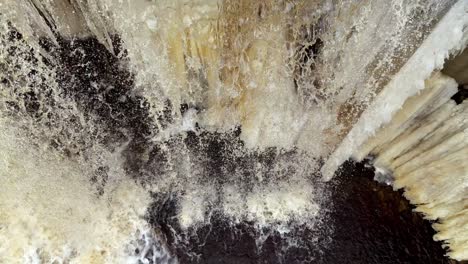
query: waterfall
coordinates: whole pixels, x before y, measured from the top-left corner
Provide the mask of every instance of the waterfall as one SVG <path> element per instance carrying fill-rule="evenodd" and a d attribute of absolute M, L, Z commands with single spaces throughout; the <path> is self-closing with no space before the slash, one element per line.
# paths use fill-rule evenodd
<path fill-rule="evenodd" d="M 377 167 L 393 172 L 395 188 L 411 186 L 397 176 L 399 167 L 391 165 L 395 158 L 412 169 L 441 157 L 451 164 L 466 157 L 465 149 L 445 155 L 446 144 L 458 145 L 463 135 L 457 119 L 463 119 L 464 104 L 453 106 L 448 99 L 456 92 L 455 81 L 436 73 L 416 100 L 410 97 L 424 88 L 424 80 L 465 43 L 466 1 L 393 1 L 381 0 L 359 3 L 355 1 L 195 0 L 7 0 L 0 3 L 0 182 L 0 256 L 9 263 L 177 263 L 176 254 L 167 239 L 167 232 L 175 236 L 173 243 L 182 243 L 185 237 L 207 224 L 213 215 L 221 215 L 232 223 L 251 222 L 260 233 L 269 228 L 281 234 L 289 233 L 292 225 L 316 230 L 331 229 L 324 214 L 330 201 L 323 178 L 330 178 L 341 163 L 355 153 L 360 160 L 372 152 Z M 432 111 L 438 120 L 453 113 L 460 113 L 428 143 L 421 143 L 421 138 L 406 134 L 420 126 L 432 126 L 423 137 L 441 123 L 431 124 Z M 447 240 L 454 258 L 464 258 L 462 240 L 456 240 L 447 226 L 457 224 L 456 220 L 448 220 L 434 227 L 441 231 L 436 239 Z M 431 219 L 450 217 L 432 212 L 434 206 L 422 198 L 415 202 L 427 204 L 417 208 Z M 449 202 L 454 213 L 466 203 L 454 194 Z M 173 229 L 165 230 L 158 221 L 163 218 L 175 222 Z M 461 182 L 466 179 L 465 166 L 454 167 Z M 400 79 L 408 80 L 408 88 L 399 96 Z M 435 63 L 428 63 L 422 58 L 435 50 Z M 403 163 L 429 151 L 424 161 Z M 404 156 L 401 152 L 417 144 L 425 145 Z M 396 150 L 386 145 L 390 138 L 400 142 Z M 402 103 L 412 115 L 395 113 Z M 446 40 L 439 39 L 441 31 L 448 31 Z M 410 69 L 417 63 L 423 63 L 419 70 Z M 377 130 L 378 136 L 363 144 Z M 263 239 L 260 235 L 256 242 L 260 247 Z M 437 142 L 444 142 L 442 147 L 435 147 Z M 378 128 L 390 122 L 383 131 Z"/>

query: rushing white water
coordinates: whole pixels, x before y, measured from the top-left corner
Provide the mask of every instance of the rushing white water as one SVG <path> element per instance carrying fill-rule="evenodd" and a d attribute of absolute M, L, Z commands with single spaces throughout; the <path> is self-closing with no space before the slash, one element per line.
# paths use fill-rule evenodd
<path fill-rule="evenodd" d="M 160 236 L 150 232 L 151 228 L 145 219 L 153 194 L 177 193 L 177 220 L 184 231 L 207 222 L 212 211 L 219 211 L 234 221 L 249 220 L 260 226 L 277 226 L 283 232 L 288 223 L 295 222 L 313 227 L 320 222 L 321 208 L 327 198 L 317 180 L 321 163 L 328 158 L 383 86 L 412 54 L 453 1 L 373 1 L 368 3 L 321 1 L 234 1 L 198 0 L 194 1 L 34 0 L 8 0 L 0 2 L 1 43 L 0 49 L 1 89 L 1 135 L 0 252 L 9 263 L 20 262 L 124 263 L 129 262 L 175 262 Z"/>
<path fill-rule="evenodd" d="M 48 150 L 29 144 L 22 132 L 7 125 L 5 120 L 1 120 L 1 158 L 0 162 L 2 169 L 0 176 L 2 183 L 0 195 L 0 224 L 0 252 L 2 263 L 47 263 L 51 262 L 66 263 L 72 260 L 77 263 L 101 263 L 105 258 L 108 262 L 117 263 L 133 255 L 137 242 L 146 232 L 150 232 L 148 224 L 141 218 L 145 213 L 149 200 L 149 195 L 133 182 L 124 177 L 120 166 L 119 153 L 111 154 L 106 161 L 111 169 L 103 196 L 99 196 L 89 183 L 88 177 L 92 172 L 89 164 L 78 161 L 71 161 Z M 136 262 L 138 256 L 134 256 Z"/>

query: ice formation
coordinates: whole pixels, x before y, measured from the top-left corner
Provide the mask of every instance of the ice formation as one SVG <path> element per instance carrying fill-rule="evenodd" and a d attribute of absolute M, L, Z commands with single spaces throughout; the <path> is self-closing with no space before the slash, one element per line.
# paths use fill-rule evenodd
<path fill-rule="evenodd" d="M 392 184 L 395 189 L 404 189 L 405 195 L 428 219 L 439 221 L 432 226 L 438 233 L 433 239 L 444 241 L 449 249 L 449 257 L 460 260 L 467 259 L 468 236 L 466 232 L 467 228 L 466 193 L 468 181 L 468 168 L 465 163 L 468 159 L 467 132 L 467 102 L 457 105 L 449 98 L 456 93 L 458 85 L 453 79 L 433 70 L 441 70 L 450 54 L 457 54 L 464 50 L 468 41 L 467 18 L 468 1 L 459 1 L 440 22 L 411 58 L 383 90 L 378 97 L 362 116 L 322 169 L 326 178 L 335 167 L 352 154 L 355 159 L 361 161 L 369 154 L 376 169 L 376 178 Z"/>
<path fill-rule="evenodd" d="M 416 206 L 416 211 L 423 213 L 427 219 L 438 221 L 433 226 L 437 232 L 434 239 L 443 241 L 450 248 L 449 256 L 455 259 L 462 260 L 468 258 L 467 208 L 468 168 L 468 101 L 465 101 L 458 105 L 450 97 L 456 93 L 458 85 L 453 79 L 438 72 L 425 81 L 425 88 L 418 94 L 408 99 L 402 107 L 394 116 L 390 122 L 384 126 L 361 147 L 354 155 L 356 159 L 361 160 L 369 154 L 374 157 L 372 162 L 375 167 L 392 175 L 392 185 L 397 189 L 404 188 L 404 195 Z"/>
<path fill-rule="evenodd" d="M 365 141 L 369 137 L 378 130 L 381 125 L 389 121 L 398 109 L 400 109 L 406 99 L 415 94 L 424 88 L 424 81 L 436 70 L 441 70 L 445 61 L 451 54 L 455 54 L 462 51 L 467 44 L 468 40 L 468 32 L 467 30 L 468 18 L 465 13 L 468 8 L 468 1 L 458 1 L 441 20 L 430 34 L 401 69 L 382 90 L 377 97 L 361 116 L 354 126 L 339 145 L 330 156 L 321 170 L 325 178 L 331 178 L 338 166 L 351 156 Z"/>

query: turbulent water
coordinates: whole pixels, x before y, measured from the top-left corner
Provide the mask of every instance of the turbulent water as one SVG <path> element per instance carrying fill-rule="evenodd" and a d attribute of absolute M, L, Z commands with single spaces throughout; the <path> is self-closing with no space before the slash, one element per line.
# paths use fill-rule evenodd
<path fill-rule="evenodd" d="M 206 228 L 214 218 L 222 218 L 233 224 L 251 222 L 258 232 L 256 243 L 260 248 L 269 229 L 285 236 L 291 245 L 301 242 L 288 234 L 297 226 L 319 231 L 316 237 L 332 231 L 324 216 L 329 200 L 319 169 L 382 87 L 415 50 L 452 1 L 428 3 L 421 1 L 375 1 L 357 4 L 353 1 L 198 1 L 28 0 L 5 0 L 0 3 L 0 189 L 0 263 L 177 263 L 172 250 L 173 244 L 185 244 L 201 228 Z"/>

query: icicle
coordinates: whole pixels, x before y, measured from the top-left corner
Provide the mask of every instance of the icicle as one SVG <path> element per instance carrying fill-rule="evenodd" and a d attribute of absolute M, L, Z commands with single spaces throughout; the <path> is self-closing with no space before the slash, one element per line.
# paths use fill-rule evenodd
<path fill-rule="evenodd" d="M 468 8 L 468 1 L 457 1 L 452 7 L 434 29 L 412 56 L 400 70 L 383 89 L 369 107 L 361 114 L 359 119 L 341 143 L 328 158 L 321 170 L 323 177 L 327 180 L 332 178 L 337 168 L 352 155 L 359 159 L 361 159 L 366 156 L 368 151 L 379 145 L 371 142 L 364 144 L 383 125 L 389 122 L 392 118 L 404 104 L 408 98 L 419 93 L 425 86 L 424 81 L 430 77 L 431 73 L 442 68 L 446 59 L 452 54 L 458 53 L 464 49 L 468 42 L 468 16 L 465 15 Z M 362 147 L 366 145 L 370 145 L 367 147 Z"/>
<path fill-rule="evenodd" d="M 406 153 L 406 151 L 417 144 L 432 131 L 436 128 L 447 118 L 452 114 L 453 108 L 455 108 L 455 102 L 448 102 L 441 107 L 441 109 L 432 114 L 425 120 L 416 123 L 392 141 L 389 141 L 384 144 L 375 152 L 378 156 L 374 164 L 379 167 L 388 167 L 392 160 L 402 153 Z"/>
<path fill-rule="evenodd" d="M 454 94 L 455 80 L 436 72 L 426 83 L 426 88 L 418 95 L 411 97 L 395 115 L 391 122 L 384 127 L 372 138 L 367 141 L 357 153 L 359 160 L 369 154 L 375 155 L 374 164 L 381 171 L 386 171 L 392 173 L 394 178 L 393 187 L 397 189 L 404 188 L 404 195 L 412 203 L 417 205 L 416 211 L 423 213 L 427 219 L 439 221 L 433 227 L 438 233 L 434 236 L 434 240 L 442 240 L 450 249 L 449 256 L 457 260 L 468 259 L 468 253 L 467 246 L 468 242 L 468 159 L 468 100 L 458 105 L 449 98 Z"/>
<path fill-rule="evenodd" d="M 406 111 L 399 111 L 393 118 L 391 123 L 380 130 L 378 134 L 367 141 L 365 145 L 355 154 L 355 158 L 360 161 L 370 152 L 375 148 L 383 145 L 384 141 L 392 140 L 396 137 L 410 125 L 409 121 L 425 112 L 431 111 L 449 100 L 451 96 L 457 92 L 457 85 L 454 80 L 436 72 L 431 78 L 426 81 L 426 88 L 417 96 L 408 99 L 402 107 Z"/>

